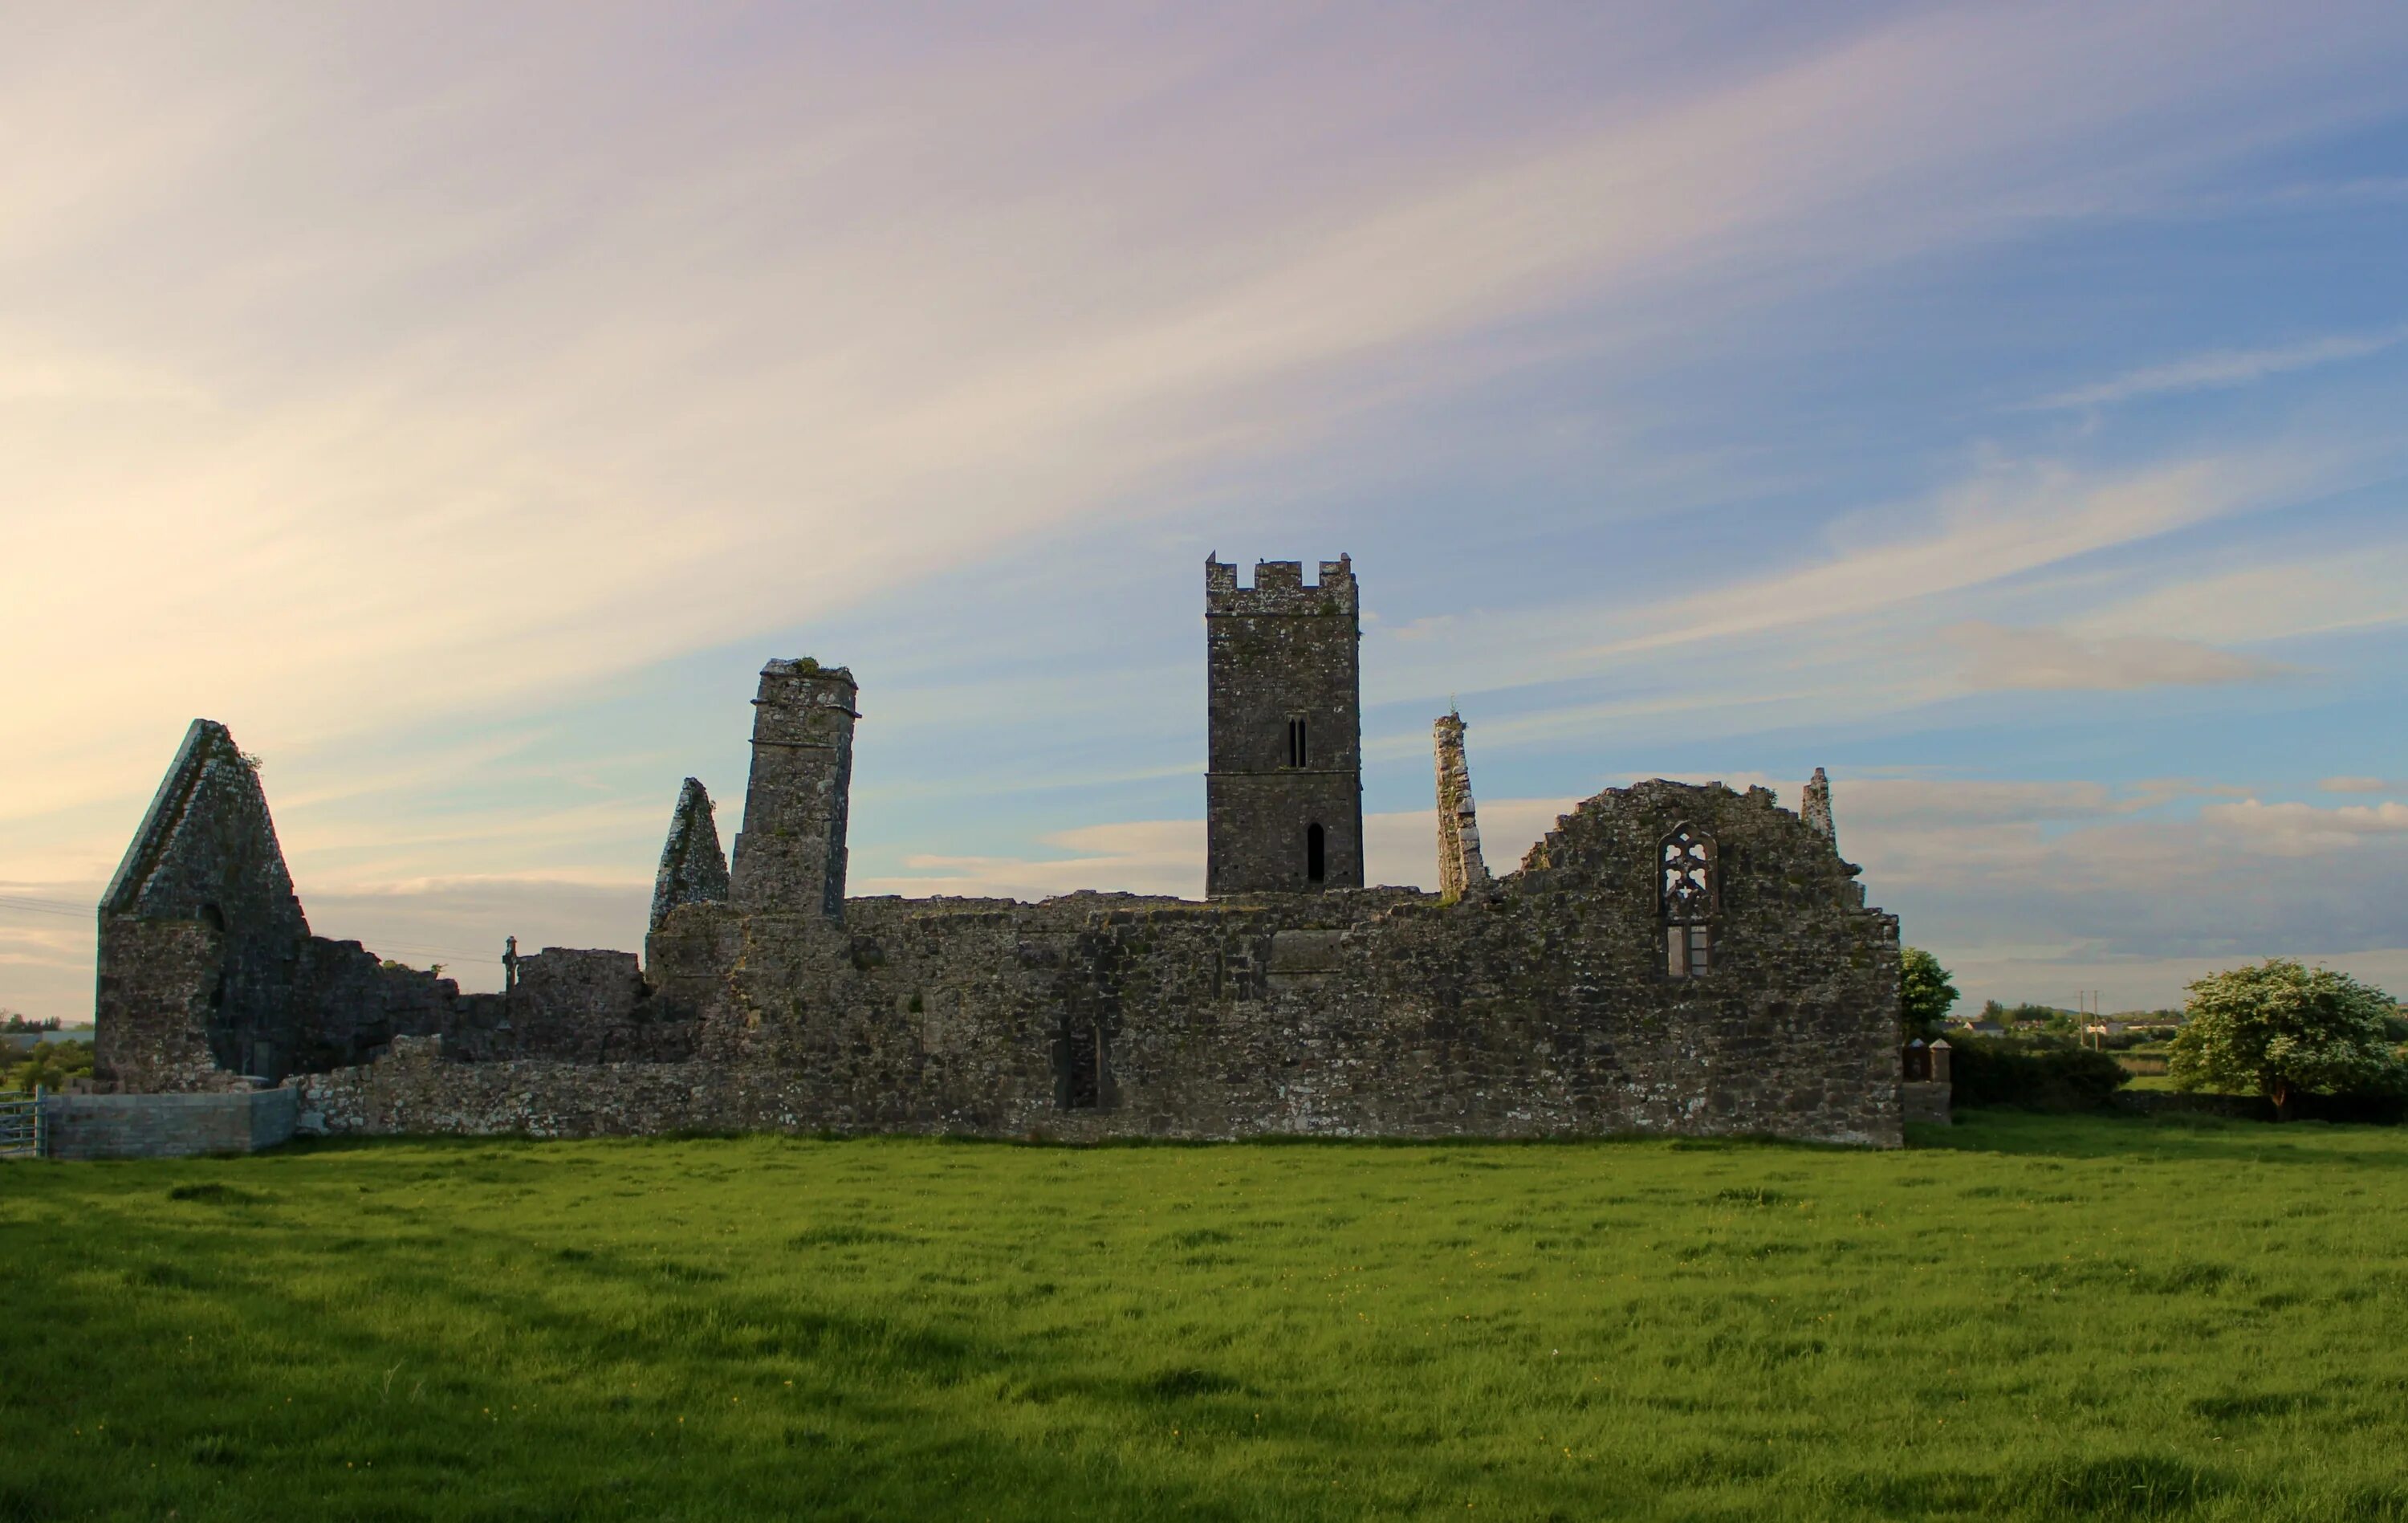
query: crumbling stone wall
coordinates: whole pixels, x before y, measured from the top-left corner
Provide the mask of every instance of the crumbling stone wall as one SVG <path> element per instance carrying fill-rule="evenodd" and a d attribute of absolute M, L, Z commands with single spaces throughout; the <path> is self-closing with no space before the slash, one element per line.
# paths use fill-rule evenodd
<path fill-rule="evenodd" d="M 1300 562 L 1260 561 L 1251 589 L 1238 586 L 1236 568 L 1208 557 L 1206 575 L 1208 666 L 1207 897 L 1360 887 L 1364 882 L 1361 810 L 1358 589 L 1347 557 L 1319 563 L 1317 583 L 1305 585 Z M 1318 839 L 1320 877 L 1312 876 L 1313 840 Z"/>
<path fill-rule="evenodd" d="M 210 1042 L 210 1025 L 222 991 L 223 936 L 212 927 L 196 919 L 147 920 L 104 912 L 100 918 L 95 1019 L 95 1075 L 133 1090 L 158 1092 L 224 1089 L 241 1085 L 240 1072 L 221 1067 Z"/>
<path fill-rule="evenodd" d="M 1519 872 L 1454 904 L 1407 890 L 1367 890 L 1220 904 L 1089 893 L 1049 901 L 853 899 L 841 926 L 816 914 L 760 915 L 706 903 L 675 910 L 648 943 L 654 1001 L 691 1013 L 694 1058 L 657 1064 L 453 1063 L 426 1053 L 304 1081 L 325 1129 L 525 1131 L 547 1134 L 695 1128 L 942 1131 L 997 1136 L 1548 1135 L 1621 1132 L 1758 1133 L 1895 1146 L 1902 1137 L 1894 1046 L 1898 955 L 1895 921 L 1859 907 L 1851 869 L 1765 792 L 1655 783 L 1599 796 L 1560 823 Z M 1725 871 L 1715 970 L 1690 980 L 1665 972 L 1654 888 L 1660 841 L 1682 823 L 1714 833 Z M 1071 1059 L 1096 1065 L 1091 1084 L 1063 1072 Z"/>
<path fill-rule="evenodd" d="M 292 986 L 306 926 L 255 771 L 222 724 L 194 721 L 101 901 L 95 1019 L 101 1032 L 95 1065 L 103 1071 L 151 1088 L 219 1087 L 222 1072 L 274 1075 L 283 1070 L 297 1043 Z M 201 1065 L 193 1039 L 196 1027 L 208 1058 Z"/>

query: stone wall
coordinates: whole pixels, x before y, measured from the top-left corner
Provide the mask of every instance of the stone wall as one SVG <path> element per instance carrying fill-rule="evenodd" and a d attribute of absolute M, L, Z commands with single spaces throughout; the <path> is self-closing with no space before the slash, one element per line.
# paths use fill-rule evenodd
<path fill-rule="evenodd" d="M 1251 589 L 1238 586 L 1235 568 L 1208 558 L 1206 572 L 1208 668 L 1207 897 L 1361 887 L 1364 880 L 1360 795 L 1358 590 L 1347 558 L 1319 563 L 1318 583 L 1307 586 L 1298 562 L 1258 562 Z M 1309 872 L 1309 841 L 1315 827 L 1320 831 L 1322 875 L 1317 881 Z"/>
<path fill-rule="evenodd" d="M 72 1095 L 44 1098 L 47 1157 L 62 1159 L 155 1157 L 248 1153 L 277 1145 L 294 1136 L 299 1096 L 293 1088 L 248 1089 L 220 1093 Z"/>
<path fill-rule="evenodd" d="M 308 933 L 256 774 L 222 724 L 196 719 L 190 726 L 101 902 L 94 1016 L 103 1035 L 97 1065 L 147 1087 L 209 1086 L 211 1070 L 274 1075 L 287 1070 L 298 1040 L 292 988 L 298 942 Z M 189 1038 L 196 1010 L 208 1061 L 196 1069 Z"/>
<path fill-rule="evenodd" d="M 1900 1087 L 1903 1119 L 1908 1122 L 1944 1125 L 1952 1125 L 1952 1085 L 1944 1081 L 1905 1081 Z"/>
<path fill-rule="evenodd" d="M 1591 799 L 1539 844 L 1525 870 L 1454 905 L 1407 890 L 1365 890 L 1226 904 L 1086 893 L 1049 901 L 853 899 L 840 925 L 815 914 L 760 915 L 704 903 L 675 910 L 649 943 L 652 1002 L 694 1034 L 692 1059 L 652 1063 L 470 1062 L 405 1041 L 386 1061 L 301 1081 L 311 1125 L 331 1131 L 523 1131 L 548 1135 L 719 1128 L 1064 1137 L 1263 1135 L 1525 1136 L 1625 1132 L 1756 1133 L 1894 1146 L 1902 1139 L 1895 1053 L 1898 952 L 1894 920 L 1859 907 L 1850 867 L 1766 794 L 1656 783 Z M 1666 973 L 1653 887 L 1660 839 L 1682 822 L 1715 834 L 1724 869 L 1715 970 L 1698 979 Z"/>

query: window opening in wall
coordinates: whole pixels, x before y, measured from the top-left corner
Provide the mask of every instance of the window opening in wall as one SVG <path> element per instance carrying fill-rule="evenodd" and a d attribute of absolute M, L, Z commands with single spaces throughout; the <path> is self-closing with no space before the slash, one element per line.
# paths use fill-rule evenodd
<path fill-rule="evenodd" d="M 1066 1021 L 1056 1044 L 1057 1097 L 1061 1110 L 1096 1109 L 1100 1103 L 1104 1056 L 1102 1033 L 1093 1022 Z"/>
<path fill-rule="evenodd" d="M 1295 716 L 1288 721 L 1288 765 L 1300 769 L 1308 765 L 1309 754 L 1306 719 Z"/>
<path fill-rule="evenodd" d="M 1320 884 L 1326 880 L 1326 836 L 1324 828 L 1319 823 L 1309 825 L 1306 839 L 1307 876 L 1310 883 Z"/>
<path fill-rule="evenodd" d="M 1718 908 L 1715 847 L 1712 837 L 1684 823 L 1663 841 L 1661 851 L 1661 917 L 1668 975 L 1695 978 L 1712 969 L 1714 916 Z"/>

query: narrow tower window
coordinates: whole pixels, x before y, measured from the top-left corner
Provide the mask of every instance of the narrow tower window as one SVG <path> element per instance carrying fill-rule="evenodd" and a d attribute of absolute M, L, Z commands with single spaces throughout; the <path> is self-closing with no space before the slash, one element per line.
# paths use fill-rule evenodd
<path fill-rule="evenodd" d="M 1667 973 L 1674 977 L 1696 977 L 1711 970 L 1718 886 L 1715 881 L 1715 846 L 1712 837 L 1684 823 L 1663 841 L 1661 851 L 1661 917 Z"/>
<path fill-rule="evenodd" d="M 1307 724 L 1303 717 L 1293 717 L 1288 722 L 1288 765 L 1299 769 L 1308 765 Z"/>
<path fill-rule="evenodd" d="M 1066 1019 L 1055 1045 L 1057 1104 L 1064 1110 L 1097 1109 L 1100 1103 L 1105 1058 L 1103 1034 L 1096 1024 Z"/>
<path fill-rule="evenodd" d="M 1326 839 L 1324 827 L 1318 822 L 1309 825 L 1306 837 L 1307 878 L 1312 884 L 1321 884 L 1326 879 Z"/>

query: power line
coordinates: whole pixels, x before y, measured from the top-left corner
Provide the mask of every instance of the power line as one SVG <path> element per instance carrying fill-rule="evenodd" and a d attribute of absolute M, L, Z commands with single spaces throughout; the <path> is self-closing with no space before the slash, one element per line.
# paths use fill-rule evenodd
<path fill-rule="evenodd" d="M 0 910 L 22 912 L 50 914 L 80 918 L 96 914 L 98 906 L 84 906 L 66 901 L 18 897 L 0 897 Z"/>

